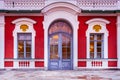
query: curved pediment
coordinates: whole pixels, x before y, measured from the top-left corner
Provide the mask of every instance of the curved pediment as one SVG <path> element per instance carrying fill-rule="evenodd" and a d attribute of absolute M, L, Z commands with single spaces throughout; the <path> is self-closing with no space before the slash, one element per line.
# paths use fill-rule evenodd
<path fill-rule="evenodd" d="M 57 11 L 65 11 L 70 13 L 74 13 L 72 14 L 76 13 L 80 13 L 81 11 L 81 9 L 77 6 L 71 3 L 65 2 L 54 2 L 56 3 L 52 3 L 44 7 L 42 10 L 43 13 L 47 14 Z"/>

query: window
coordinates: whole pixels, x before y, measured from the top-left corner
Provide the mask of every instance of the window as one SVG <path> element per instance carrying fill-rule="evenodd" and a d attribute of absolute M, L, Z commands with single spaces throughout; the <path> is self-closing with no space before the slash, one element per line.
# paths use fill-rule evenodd
<path fill-rule="evenodd" d="M 72 34 L 72 30 L 69 24 L 70 23 L 68 23 L 64 21 L 58 20 L 59 21 L 55 21 L 54 24 L 53 22 L 49 30 L 49 34 L 55 33 L 58 32 L 64 32 L 70 34 Z"/>
<path fill-rule="evenodd" d="M 32 38 L 32 34 L 30 33 L 19 33 L 17 34 L 18 38 L 18 51 L 17 49 L 18 53 L 18 58 L 31 58 L 31 50 Z"/>
<path fill-rule="evenodd" d="M 104 37 L 103 39 L 104 35 L 105 34 L 90 34 L 90 58 L 103 58 L 103 48 L 104 50 L 103 46 L 104 47 L 103 43 L 104 41 Z"/>

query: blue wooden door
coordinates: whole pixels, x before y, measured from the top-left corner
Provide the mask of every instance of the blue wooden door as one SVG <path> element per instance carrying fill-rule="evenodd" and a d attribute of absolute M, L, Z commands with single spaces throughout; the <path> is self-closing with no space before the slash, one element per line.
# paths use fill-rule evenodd
<path fill-rule="evenodd" d="M 69 34 L 65 33 L 56 33 L 58 34 L 54 34 L 50 36 L 49 37 L 49 59 L 48 63 L 49 67 L 48 65 L 49 70 L 71 70 L 72 68 L 72 38 Z"/>

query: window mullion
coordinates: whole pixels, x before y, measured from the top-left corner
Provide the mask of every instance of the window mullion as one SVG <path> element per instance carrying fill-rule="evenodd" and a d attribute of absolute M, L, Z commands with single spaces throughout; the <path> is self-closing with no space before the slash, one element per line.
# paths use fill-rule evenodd
<path fill-rule="evenodd" d="M 101 47 L 102 51 L 101 49 L 102 58 L 104 58 L 104 36 L 102 34 L 102 36 L 101 45 L 102 43 Z"/>
<path fill-rule="evenodd" d="M 94 58 L 97 58 L 97 35 L 95 35 L 94 40 Z"/>
<path fill-rule="evenodd" d="M 26 58 L 26 41 L 24 41 L 24 58 Z"/>

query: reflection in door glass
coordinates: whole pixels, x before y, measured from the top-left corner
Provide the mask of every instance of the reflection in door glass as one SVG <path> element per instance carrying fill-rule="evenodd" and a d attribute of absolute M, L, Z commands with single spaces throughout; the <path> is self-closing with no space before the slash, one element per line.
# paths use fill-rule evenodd
<path fill-rule="evenodd" d="M 65 59 L 70 59 L 71 47 L 70 48 L 71 43 L 70 42 L 70 38 L 65 35 L 62 35 L 62 58 Z"/>
<path fill-rule="evenodd" d="M 57 35 L 53 35 L 50 39 L 50 59 L 58 59 L 58 40 L 59 36 Z"/>

